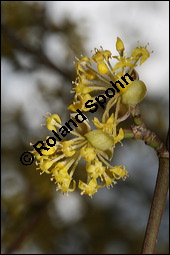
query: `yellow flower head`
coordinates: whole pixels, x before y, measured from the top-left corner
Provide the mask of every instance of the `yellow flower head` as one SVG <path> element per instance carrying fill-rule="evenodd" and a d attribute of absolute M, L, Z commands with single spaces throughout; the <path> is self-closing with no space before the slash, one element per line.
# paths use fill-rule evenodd
<path fill-rule="evenodd" d="M 89 100 L 95 101 L 95 97 L 90 93 L 96 92 L 101 94 L 107 90 L 107 89 L 112 87 L 110 82 L 115 83 L 121 79 L 121 83 L 124 85 L 124 88 L 117 83 L 116 83 L 119 93 L 115 88 L 115 96 L 110 99 L 112 105 L 115 100 L 114 105 L 120 97 L 124 104 L 132 105 L 136 104 L 142 100 L 146 93 L 146 87 L 142 86 L 140 82 L 138 84 L 138 91 L 132 87 L 131 92 L 133 89 L 133 96 L 125 95 L 130 100 L 123 100 L 122 95 L 128 91 L 133 82 L 126 77 L 128 84 L 123 80 L 121 78 L 127 73 L 137 82 L 138 81 L 138 77 L 137 73 L 134 68 L 135 68 L 140 60 L 140 65 L 146 61 L 149 58 L 150 54 L 146 47 L 139 46 L 132 50 L 130 57 L 124 51 L 125 49 L 123 41 L 118 37 L 116 43 L 116 49 L 120 55 L 116 56 L 113 56 L 110 50 L 104 50 L 101 46 L 100 50 L 95 48 L 95 52 L 91 58 L 83 57 L 81 59 L 77 59 L 78 61 L 76 64 L 77 77 L 75 82 L 73 82 L 74 86 L 73 89 L 75 96 L 73 102 L 68 109 L 74 111 L 79 108 L 84 111 L 89 111 L 89 108 L 85 108 L 85 103 Z M 119 61 L 113 64 L 111 62 L 112 59 Z M 136 100 L 131 100 L 132 97 L 136 97 Z"/>
<path fill-rule="evenodd" d="M 34 149 L 33 152 L 37 161 L 36 163 L 41 171 L 41 173 L 46 173 L 51 175 L 51 180 L 54 180 L 57 186 L 57 189 L 66 194 L 75 190 L 77 185 L 81 192 L 81 194 L 88 194 L 91 198 L 93 194 L 97 192 L 98 188 L 105 186 L 109 187 L 116 182 L 114 181 L 120 178 L 125 179 L 127 173 L 124 166 L 113 167 L 107 162 L 113 157 L 113 149 L 116 143 L 120 141 L 124 138 L 123 129 L 116 130 L 117 123 L 113 114 L 104 122 L 100 122 L 97 118 L 93 119 L 96 127 L 95 131 L 90 129 L 89 121 L 87 120 L 83 123 L 76 123 L 80 126 L 74 130 L 70 130 L 70 133 L 76 137 L 66 141 L 57 141 L 55 145 L 49 146 L 54 142 L 52 138 L 47 136 L 44 142 L 45 148 L 40 149 L 41 155 Z M 53 114 L 46 118 L 46 127 L 51 130 L 51 124 L 55 127 L 56 132 L 62 128 L 61 121 L 58 115 Z M 77 181 L 74 178 L 74 173 L 81 158 L 87 163 L 85 169 L 78 169 L 83 172 L 82 177 L 86 176 L 86 179 L 81 179 Z M 38 148 L 42 148 L 39 145 Z"/>

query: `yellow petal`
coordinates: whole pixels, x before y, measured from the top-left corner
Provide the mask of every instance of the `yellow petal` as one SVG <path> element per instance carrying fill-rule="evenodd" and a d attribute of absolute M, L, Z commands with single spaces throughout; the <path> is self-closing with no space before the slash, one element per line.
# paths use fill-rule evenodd
<path fill-rule="evenodd" d="M 55 120 L 57 122 L 61 124 L 61 120 L 58 114 L 52 114 L 50 117 L 50 118 Z"/>
<path fill-rule="evenodd" d="M 124 133 L 122 128 L 119 129 L 119 133 L 115 138 L 114 136 L 114 140 L 115 144 L 120 141 L 124 138 Z"/>
<path fill-rule="evenodd" d="M 113 124 L 114 122 L 115 117 L 114 119 L 114 114 L 113 112 L 109 118 L 106 123 L 109 124 Z"/>
<path fill-rule="evenodd" d="M 103 126 L 102 122 L 101 124 L 97 117 L 94 117 L 94 120 L 92 121 L 96 127 L 96 128 L 100 128 L 99 129 L 103 127 Z"/>

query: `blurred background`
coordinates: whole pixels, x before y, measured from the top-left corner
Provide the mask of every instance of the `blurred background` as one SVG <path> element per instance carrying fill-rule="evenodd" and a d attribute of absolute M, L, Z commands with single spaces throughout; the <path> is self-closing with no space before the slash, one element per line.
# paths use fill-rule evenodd
<path fill-rule="evenodd" d="M 118 146 L 111 164 L 116 165 L 124 164 L 129 173 L 129 178 L 110 189 L 104 188 L 100 190 L 91 198 L 87 196 L 81 196 L 78 190 L 66 197 L 55 191 L 55 186 L 46 174 L 40 175 L 34 163 L 29 166 L 21 165 L 20 158 L 22 153 L 30 150 L 29 142 L 35 143 L 51 134 L 46 128 L 39 125 L 44 122 L 43 117 L 47 112 L 59 114 L 62 118 L 63 123 L 69 119 L 68 105 L 72 102 L 73 96 L 70 92 L 72 86 L 71 81 L 75 79 L 76 75 L 73 62 L 75 56 L 80 57 L 81 54 L 90 57 L 93 49 L 102 46 L 116 55 L 115 46 L 117 35 L 124 41 L 127 54 L 136 46 L 139 40 L 142 47 L 149 43 L 148 50 L 153 52 L 150 58 L 140 67 L 136 67 L 141 79 L 147 84 L 148 92 L 144 101 L 140 104 L 143 118 L 149 129 L 155 132 L 161 140 L 165 142 L 168 128 L 168 75 L 169 71 L 168 60 L 169 52 L 168 1 L 102 1 L 98 2 L 52 1 L 1 1 L 1 81 L 2 85 L 1 92 L 2 133 L 1 152 L 2 157 L 1 218 L 2 254 L 139 254 L 141 250 L 157 173 L 158 163 L 156 152 L 141 141 L 123 141 L 124 147 Z M 169 240 L 168 201 L 167 201 L 158 238 L 156 254 L 169 254 Z M 126 122 L 125 126 L 129 127 L 130 123 Z"/>

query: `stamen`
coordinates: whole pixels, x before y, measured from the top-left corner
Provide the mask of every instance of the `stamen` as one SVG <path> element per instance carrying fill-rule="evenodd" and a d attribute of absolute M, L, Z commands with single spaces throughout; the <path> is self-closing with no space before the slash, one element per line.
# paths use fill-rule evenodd
<path fill-rule="evenodd" d="M 104 81 L 110 85 L 110 80 L 103 76 L 103 75 L 96 71 L 87 64 L 86 65 L 87 69 L 88 68 L 98 76 L 100 76 L 100 78 L 102 78 L 104 80 L 106 80 Z"/>
<path fill-rule="evenodd" d="M 76 145 L 72 145 L 72 146 L 74 149 L 78 149 L 80 147 L 84 146 L 87 142 L 86 140 L 85 142 L 81 142 L 81 143 Z"/>
<path fill-rule="evenodd" d="M 104 164 L 110 168 L 112 168 L 112 167 L 103 157 L 100 153 L 99 151 L 97 155 L 97 156 Z"/>
<path fill-rule="evenodd" d="M 106 106 L 106 108 L 103 115 L 102 119 L 102 123 L 105 123 L 108 118 L 109 114 L 109 111 L 117 101 L 117 99 L 120 95 L 120 93 L 117 93 L 114 97 L 109 100 Z"/>
<path fill-rule="evenodd" d="M 130 69 L 128 73 L 130 76 L 131 74 L 134 69 L 136 65 L 136 64 L 139 60 L 142 55 L 143 54 L 139 54 L 138 57 L 139 58 L 135 60 L 133 64 L 134 66 L 130 68 Z"/>
<path fill-rule="evenodd" d="M 54 159 L 50 160 L 56 162 L 60 160 L 65 157 L 67 157 L 63 154 L 59 156 Z"/>
<path fill-rule="evenodd" d="M 109 70 L 112 78 L 113 78 L 113 81 L 116 81 L 116 78 L 113 72 L 112 72 L 112 67 L 109 61 L 109 64 L 107 62 L 106 59 L 104 58 L 104 62 L 108 68 Z M 110 64 L 110 65 L 109 64 Z"/>
<path fill-rule="evenodd" d="M 119 97 L 117 101 L 115 115 L 115 121 L 116 121 L 118 117 L 118 113 L 120 108 L 120 103 L 121 97 Z"/>
<path fill-rule="evenodd" d="M 75 56 L 75 59 L 78 61 L 80 61 L 80 59 Z"/>
<path fill-rule="evenodd" d="M 81 135 L 74 131 L 70 131 L 70 133 L 81 138 L 83 140 L 85 140 L 85 138 Z"/>
<path fill-rule="evenodd" d="M 79 155 L 74 164 L 72 169 L 71 170 L 70 175 L 69 173 L 70 177 L 72 177 L 77 166 L 81 158 L 81 155 Z"/>

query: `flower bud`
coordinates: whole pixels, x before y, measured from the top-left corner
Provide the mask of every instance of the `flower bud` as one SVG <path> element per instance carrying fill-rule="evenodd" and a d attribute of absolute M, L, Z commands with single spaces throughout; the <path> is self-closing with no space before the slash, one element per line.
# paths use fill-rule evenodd
<path fill-rule="evenodd" d="M 98 70 L 100 74 L 106 74 L 110 71 L 109 70 L 106 64 L 102 62 L 103 63 L 99 63 L 97 66 Z"/>
<path fill-rule="evenodd" d="M 145 84 L 142 81 L 136 80 L 135 81 L 134 80 L 123 95 L 122 93 L 122 103 L 124 104 L 135 105 L 141 101 L 144 97 L 147 91 Z"/>
<path fill-rule="evenodd" d="M 116 49 L 120 54 L 124 51 L 124 45 L 122 40 L 118 37 L 117 36 Z"/>

